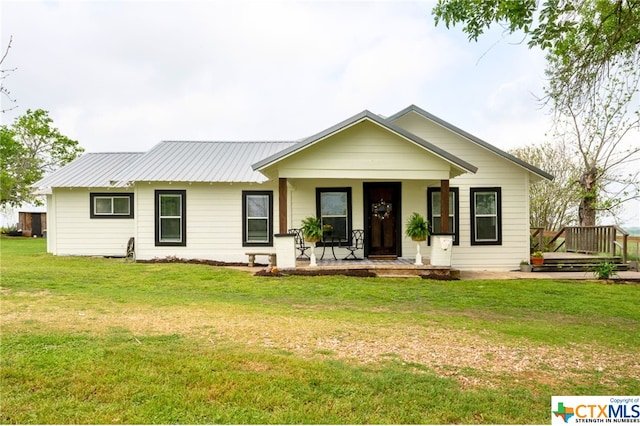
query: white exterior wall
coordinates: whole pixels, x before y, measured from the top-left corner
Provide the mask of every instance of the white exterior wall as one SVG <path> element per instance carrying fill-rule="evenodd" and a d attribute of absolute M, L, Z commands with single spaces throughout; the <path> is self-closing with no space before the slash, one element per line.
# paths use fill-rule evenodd
<path fill-rule="evenodd" d="M 447 151 L 468 161 L 479 169 L 477 173 L 461 175 L 450 180 L 450 187 L 459 187 L 459 203 L 460 245 L 452 248 L 452 266 L 461 269 L 517 269 L 521 260 L 529 259 L 529 172 L 523 168 L 423 117 L 416 114 L 408 114 L 398 119 L 395 123 Z M 470 187 L 502 187 L 502 245 L 471 245 Z"/>
<path fill-rule="evenodd" d="M 53 190 L 52 195 L 47 196 L 47 251 L 55 255 L 108 256 L 125 256 L 128 239 L 134 235 L 134 219 L 102 219 L 90 219 L 90 192 L 132 192 L 105 188 L 94 188 L 90 190 L 86 188 L 61 188 Z M 138 212 L 134 211 L 134 218 Z"/>
<path fill-rule="evenodd" d="M 57 253 L 57 225 L 56 223 L 57 219 L 56 208 L 55 204 L 56 198 L 54 193 L 46 195 L 47 217 L 47 252 L 56 255 Z"/>
<path fill-rule="evenodd" d="M 402 183 L 402 258 L 408 258 L 415 259 L 416 251 L 416 242 L 405 236 L 405 224 L 411 214 L 416 212 L 427 218 L 427 186 L 434 186 L 439 187 L 440 181 L 434 182 L 412 181 Z M 424 264 L 428 264 L 429 260 L 429 252 L 426 242 L 421 242 L 421 252 Z"/>
<path fill-rule="evenodd" d="M 428 180 L 437 179 L 448 179 L 451 167 L 450 163 L 428 152 L 423 148 L 370 122 L 362 122 L 280 161 L 277 165 L 279 177 L 317 179 L 353 179 L 357 180 L 368 179 L 375 181 L 400 181 L 406 179 Z"/>
<path fill-rule="evenodd" d="M 136 221 L 137 225 L 136 240 L 136 258 L 142 260 L 172 256 L 188 259 L 205 259 L 226 262 L 247 262 L 246 252 L 260 252 L 269 253 L 275 251 L 274 247 L 242 247 L 242 191 L 273 191 L 273 231 L 278 234 L 278 201 L 277 182 L 260 184 L 198 183 L 191 184 L 181 183 L 153 183 L 137 183 L 136 188 Z M 186 246 L 155 246 L 155 211 L 154 204 L 155 190 L 186 190 L 186 230 L 187 242 Z"/>
<path fill-rule="evenodd" d="M 290 181 L 293 188 L 289 193 L 290 209 L 289 228 L 300 228 L 302 219 L 308 216 L 316 216 L 316 188 L 325 187 L 352 187 L 352 229 L 364 229 L 363 180 L 324 179 L 304 180 L 295 179 Z M 415 258 L 416 248 L 416 243 L 404 235 L 406 221 L 412 212 L 417 212 L 426 217 L 427 213 L 426 195 L 428 184 L 436 185 L 436 181 L 401 181 L 402 195 L 401 217 L 397 218 L 402 234 L 402 258 Z M 335 248 L 336 256 L 340 258 L 346 256 L 349 252 L 345 249 Z M 427 263 L 428 255 L 426 244 L 422 243 L 423 262 Z M 315 254 L 320 255 L 322 248 L 317 248 Z M 362 256 L 362 251 L 357 254 Z"/>

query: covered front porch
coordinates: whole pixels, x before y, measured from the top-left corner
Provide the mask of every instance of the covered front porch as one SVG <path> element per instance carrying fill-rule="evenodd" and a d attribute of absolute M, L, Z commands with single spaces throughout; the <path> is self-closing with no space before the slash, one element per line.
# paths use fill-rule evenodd
<path fill-rule="evenodd" d="M 449 199 L 449 180 L 464 174 L 477 172 L 476 167 L 401 129 L 366 111 L 314 136 L 290 149 L 256 163 L 252 167 L 278 184 L 277 216 L 274 220 L 274 233 L 283 234 L 300 227 L 301 221 L 310 216 L 318 217 L 323 225 L 331 228 L 334 235 L 317 243 L 321 247 L 352 244 L 354 231 L 362 231 L 364 245 L 361 257 L 371 259 L 393 259 L 415 256 L 415 246 L 404 235 L 404 221 L 414 211 L 427 217 L 427 189 L 437 190 L 443 200 Z M 449 217 L 449 203 L 441 203 L 433 217 Z M 448 233 L 448 221 L 441 221 L 439 232 Z"/>

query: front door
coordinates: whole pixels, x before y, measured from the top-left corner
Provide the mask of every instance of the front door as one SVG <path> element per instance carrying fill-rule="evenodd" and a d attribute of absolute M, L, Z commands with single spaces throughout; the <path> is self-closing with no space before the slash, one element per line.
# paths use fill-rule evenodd
<path fill-rule="evenodd" d="M 365 246 L 365 256 L 370 258 L 391 259 L 401 256 L 401 225 L 399 221 L 401 214 L 400 208 L 401 202 L 401 184 L 396 182 L 364 183 L 364 190 Z"/>

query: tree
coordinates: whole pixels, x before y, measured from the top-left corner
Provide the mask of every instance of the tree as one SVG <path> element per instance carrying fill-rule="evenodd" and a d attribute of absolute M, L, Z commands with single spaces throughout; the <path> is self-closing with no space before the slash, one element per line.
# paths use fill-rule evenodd
<path fill-rule="evenodd" d="M 8 43 L 4 53 L 0 61 L 0 97 L 7 100 L 11 103 L 15 104 L 16 100 L 12 98 L 10 91 L 7 88 L 4 83 L 4 80 L 17 68 L 8 69 L 4 69 L 3 65 L 11 47 L 12 42 L 13 38 L 11 36 Z M 4 113 L 18 107 L 15 105 L 10 108 L 2 108 L 0 112 Z"/>
<path fill-rule="evenodd" d="M 36 201 L 32 192 L 31 185 L 40 179 L 46 174 L 77 158 L 84 150 L 77 142 L 61 134 L 58 129 L 52 126 L 53 121 L 45 110 L 39 109 L 34 111 L 29 110 L 22 116 L 16 118 L 11 126 L 0 126 L 0 192 L 1 198 L 0 203 L 3 207 L 7 205 L 16 206 L 24 202 L 31 202 Z"/>
<path fill-rule="evenodd" d="M 510 151 L 511 154 L 537 167 L 546 171 L 554 176 L 554 181 L 542 181 L 532 184 L 530 190 L 530 227 L 542 227 L 548 230 L 559 230 L 564 226 L 576 224 L 578 205 L 580 201 L 578 193 L 575 189 L 578 174 L 574 158 L 563 144 L 554 144 L 547 142 L 543 144 L 521 147 Z"/>
<path fill-rule="evenodd" d="M 607 78 L 610 66 L 622 58 L 636 57 L 640 49 L 640 0 L 492 0 L 439 0 L 432 11 L 437 25 L 442 20 L 447 27 L 461 23 L 465 26 L 462 30 L 474 41 L 495 23 L 502 24 L 509 33 L 521 31 L 529 38 L 528 47 L 537 47 L 560 60 L 554 63 L 556 77 L 560 77 L 561 84 L 556 85 L 559 90 L 555 95 L 571 94 L 575 98 L 588 95 L 592 86 Z"/>
<path fill-rule="evenodd" d="M 460 23 L 465 24 L 464 30 L 471 40 L 475 40 L 494 23 L 500 23 L 510 32 L 522 31 L 529 38 L 529 47 L 538 47 L 547 53 L 545 100 L 551 107 L 555 123 L 555 135 L 579 160 L 579 175 L 574 184 L 580 198 L 578 216 L 580 225 L 594 225 L 599 212 L 608 212 L 615 216 L 623 202 L 640 197 L 638 166 L 632 167 L 631 163 L 638 160 L 640 148 L 629 135 L 631 131 L 638 129 L 638 79 L 640 51 L 640 0 L 485 0 L 439 0 L 433 11 L 437 23 L 443 20 L 447 27 Z"/>
<path fill-rule="evenodd" d="M 607 77 L 601 84 L 591 87 L 589 96 L 577 99 L 572 96 L 554 96 L 555 134 L 558 139 L 572 148 L 571 156 L 577 160 L 578 175 L 576 181 L 580 198 L 578 216 L 580 226 L 594 226 L 599 213 L 606 212 L 616 217 L 621 205 L 628 200 L 640 198 L 640 143 L 637 135 L 630 133 L 640 129 L 640 71 L 637 60 L 627 59 L 612 66 Z M 558 89 L 556 80 L 551 79 L 549 85 L 551 93 Z"/>

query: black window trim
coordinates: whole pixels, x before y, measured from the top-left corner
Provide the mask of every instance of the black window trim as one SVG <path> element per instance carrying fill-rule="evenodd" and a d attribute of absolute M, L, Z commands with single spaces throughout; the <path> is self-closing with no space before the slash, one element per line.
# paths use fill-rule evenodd
<path fill-rule="evenodd" d="M 90 219 L 130 219 L 134 218 L 134 193 L 112 192 L 91 192 L 89 197 L 90 205 Z M 100 214 L 95 212 L 95 199 L 100 197 L 107 197 L 111 198 L 116 197 L 125 197 L 129 198 L 129 214 L 125 215 L 115 214 Z"/>
<path fill-rule="evenodd" d="M 470 208 L 471 230 L 471 238 L 470 245 L 502 245 L 502 220 L 501 191 L 501 187 L 477 187 L 475 188 L 470 188 Z M 475 194 L 479 192 L 496 192 L 496 213 L 497 239 L 494 241 L 477 241 L 475 235 L 476 235 L 475 220 L 476 216 L 475 213 Z"/>
<path fill-rule="evenodd" d="M 179 246 L 183 247 L 187 245 L 187 241 L 186 224 L 187 220 L 186 199 L 186 190 L 155 190 L 154 198 L 155 212 L 154 216 L 155 220 L 155 246 Z M 173 242 L 160 241 L 160 195 L 181 195 L 181 231 L 182 237 L 181 241 Z"/>
<path fill-rule="evenodd" d="M 455 193 L 454 212 L 454 226 L 455 228 L 453 245 L 460 245 L 460 223 L 459 204 L 460 206 L 459 187 L 450 187 L 450 193 Z M 433 224 L 432 217 L 433 217 L 432 194 L 436 192 L 441 192 L 441 187 L 428 187 L 427 190 L 427 213 L 429 218 L 430 224 L 433 228 Z M 430 245 L 430 237 L 428 243 Z M 431 227 L 431 231 L 434 229 Z"/>
<path fill-rule="evenodd" d="M 274 217 L 273 206 L 273 191 L 258 191 L 244 190 L 242 193 L 242 247 L 273 247 L 273 221 Z M 269 200 L 268 225 L 268 242 L 251 242 L 247 241 L 248 234 L 247 225 L 247 195 L 267 195 Z"/>
<path fill-rule="evenodd" d="M 347 213 L 346 236 L 347 240 L 350 240 L 353 227 L 352 226 L 353 213 L 352 210 L 352 187 L 316 187 L 316 217 L 320 219 L 322 218 L 321 213 L 321 194 L 324 192 L 345 192 L 347 195 Z M 325 245 L 329 246 L 333 243 L 326 243 L 322 241 L 318 241 L 315 245 L 321 247 Z"/>

